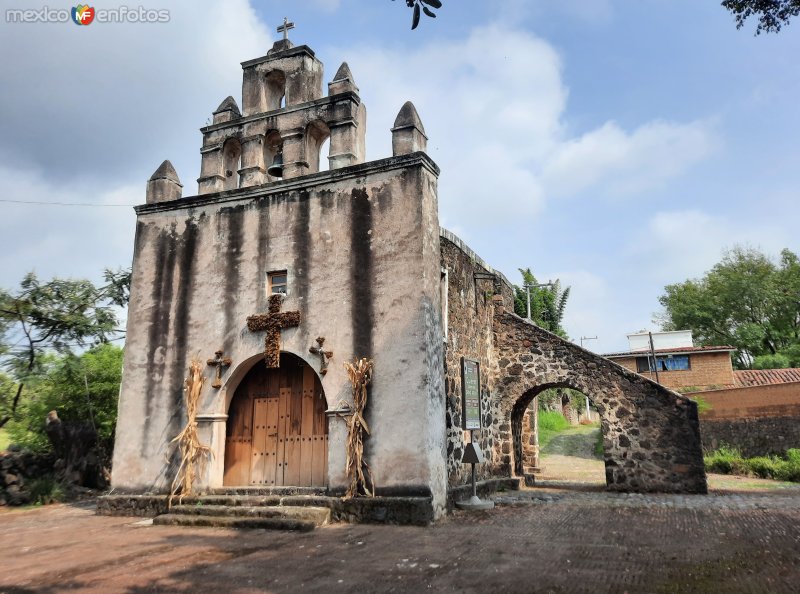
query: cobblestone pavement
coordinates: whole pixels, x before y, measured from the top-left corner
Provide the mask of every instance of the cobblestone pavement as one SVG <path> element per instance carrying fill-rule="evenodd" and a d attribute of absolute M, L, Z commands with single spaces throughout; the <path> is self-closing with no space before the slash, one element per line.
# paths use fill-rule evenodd
<path fill-rule="evenodd" d="M 306 534 L 149 526 L 137 519 L 94 516 L 91 506 L 56 505 L 39 509 L 0 512 L 3 554 L 0 558 L 0 592 L 12 593 L 77 591 L 96 592 L 422 592 L 797 592 L 800 587 L 800 496 L 795 489 L 752 494 L 729 492 L 706 496 L 632 495 L 536 488 L 498 494 L 496 510 L 475 513 L 457 512 L 429 528 L 355 525 L 328 526 Z"/>

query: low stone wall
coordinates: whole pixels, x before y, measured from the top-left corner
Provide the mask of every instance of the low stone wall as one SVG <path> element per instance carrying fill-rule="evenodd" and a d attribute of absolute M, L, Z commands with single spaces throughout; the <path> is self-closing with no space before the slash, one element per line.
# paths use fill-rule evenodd
<path fill-rule="evenodd" d="M 764 417 L 716 420 L 706 419 L 701 419 L 701 434 L 705 451 L 717 450 L 721 445 L 728 445 L 739 449 L 744 457 L 750 457 L 784 453 L 790 448 L 800 448 L 800 416 L 786 416 L 782 417 Z"/>
<path fill-rule="evenodd" d="M 9 451 L 0 453 L 0 506 L 11 505 L 24 505 L 32 502 L 32 495 L 30 488 L 35 480 L 52 474 L 54 460 L 52 456 L 35 454 L 28 451 L 13 452 Z"/>

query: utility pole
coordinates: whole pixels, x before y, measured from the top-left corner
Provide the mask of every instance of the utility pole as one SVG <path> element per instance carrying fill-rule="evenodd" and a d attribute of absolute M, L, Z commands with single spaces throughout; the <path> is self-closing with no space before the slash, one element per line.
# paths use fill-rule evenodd
<path fill-rule="evenodd" d="M 656 382 L 660 384 L 658 369 L 658 362 L 656 358 L 652 334 L 652 332 L 648 332 L 649 338 L 650 350 L 652 357 L 653 362 L 653 366 L 655 373 L 655 378 Z"/>
<path fill-rule="evenodd" d="M 552 287 L 554 283 L 550 281 L 546 283 L 536 284 L 529 284 L 525 283 L 524 288 L 526 289 L 527 301 L 527 320 L 532 321 L 531 315 L 530 292 L 530 288 Z"/>

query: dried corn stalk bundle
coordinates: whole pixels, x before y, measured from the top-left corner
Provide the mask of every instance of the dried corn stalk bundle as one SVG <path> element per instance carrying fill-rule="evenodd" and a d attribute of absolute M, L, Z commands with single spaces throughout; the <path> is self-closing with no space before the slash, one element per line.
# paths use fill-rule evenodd
<path fill-rule="evenodd" d="M 193 359 L 190 365 L 189 374 L 185 381 L 184 393 L 187 416 L 187 424 L 181 432 L 171 443 L 177 442 L 181 459 L 180 465 L 173 481 L 168 504 L 171 508 L 173 498 L 179 493 L 179 504 L 184 497 L 192 494 L 195 481 L 202 473 L 208 458 L 211 453 L 211 449 L 199 441 L 196 418 L 198 413 L 198 409 L 201 391 L 205 379 L 202 373 L 203 367 L 201 362 L 197 359 Z"/>
<path fill-rule="evenodd" d="M 368 465 L 364 459 L 364 436 L 371 434 L 364 418 L 364 412 L 367 402 L 367 386 L 371 380 L 373 368 L 373 361 L 363 358 L 353 363 L 345 363 L 352 387 L 354 410 L 352 415 L 348 420 L 348 432 L 346 469 L 349 480 L 349 484 L 345 495 L 346 499 L 364 495 L 374 497 L 375 493 L 373 479 Z"/>

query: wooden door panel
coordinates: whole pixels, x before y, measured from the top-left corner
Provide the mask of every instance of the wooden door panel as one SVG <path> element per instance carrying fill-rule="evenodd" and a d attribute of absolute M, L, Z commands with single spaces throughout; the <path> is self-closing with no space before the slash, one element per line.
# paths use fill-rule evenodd
<path fill-rule="evenodd" d="M 318 376 L 309 365 L 298 365 L 298 359 L 282 353 L 280 369 L 269 369 L 257 364 L 248 374 L 237 389 L 229 408 L 226 438 L 224 485 L 283 486 L 325 486 L 327 482 L 327 420 L 325 415 L 326 403 Z"/>

